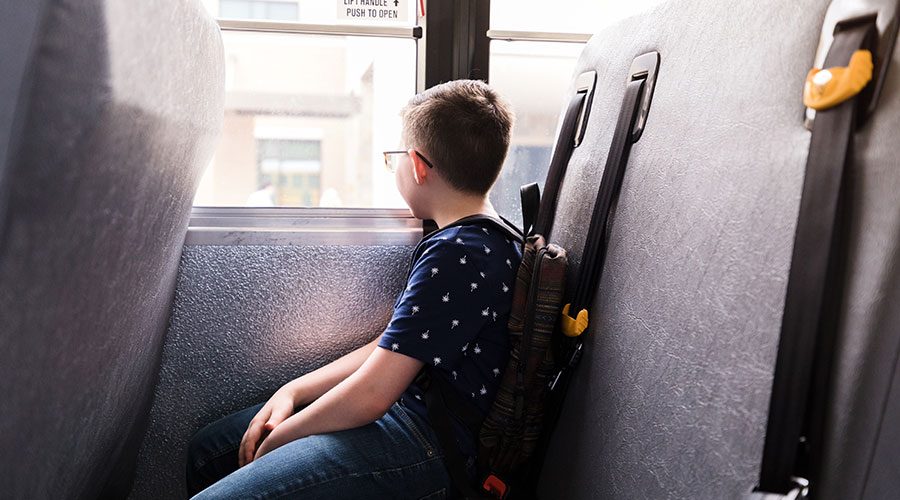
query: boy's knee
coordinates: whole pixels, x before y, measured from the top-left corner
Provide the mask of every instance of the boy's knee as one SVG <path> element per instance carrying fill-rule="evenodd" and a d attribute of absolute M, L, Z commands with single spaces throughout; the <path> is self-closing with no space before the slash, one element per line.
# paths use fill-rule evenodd
<path fill-rule="evenodd" d="M 185 465 L 186 482 L 189 495 L 194 495 L 210 484 L 210 479 L 203 469 L 211 461 L 219 457 L 223 452 L 230 451 L 231 445 L 229 445 L 229 450 L 222 450 L 217 448 L 217 431 L 215 423 L 203 427 L 193 435 L 187 445 Z"/>
<path fill-rule="evenodd" d="M 203 450 L 206 449 L 204 441 L 204 436 L 199 431 L 193 435 L 188 444 L 185 459 L 185 475 L 188 494 L 191 496 L 198 492 L 201 486 L 202 481 L 199 469 L 202 465 Z"/>
<path fill-rule="evenodd" d="M 202 466 L 202 458 L 204 454 L 204 451 L 208 449 L 208 438 L 207 433 L 203 432 L 209 427 L 207 426 L 193 434 L 187 445 L 187 464 L 189 470 L 195 468 Z"/>
<path fill-rule="evenodd" d="M 191 438 L 188 443 L 185 457 L 186 463 L 186 476 L 189 493 L 194 494 L 238 468 L 237 452 L 244 434 L 250 421 L 264 404 L 260 404 L 239 411 L 215 421 L 198 430 Z"/>

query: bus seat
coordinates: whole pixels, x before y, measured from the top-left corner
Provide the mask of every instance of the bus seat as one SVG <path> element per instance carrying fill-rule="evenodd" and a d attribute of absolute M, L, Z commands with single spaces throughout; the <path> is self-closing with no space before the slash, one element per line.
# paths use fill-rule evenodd
<path fill-rule="evenodd" d="M 804 126 L 803 84 L 814 59 L 828 2 L 820 0 L 736 2 L 672 0 L 645 14 L 622 21 L 592 36 L 573 73 L 596 70 L 599 78 L 584 142 L 572 157 L 556 217 L 554 237 L 578 262 L 588 219 L 625 90 L 626 73 L 635 57 L 656 50 L 662 58 L 644 135 L 633 146 L 612 227 L 604 274 L 593 306 L 586 350 L 573 381 L 541 475 L 539 498 L 743 498 L 757 483 L 790 261 L 810 134 Z M 825 422 L 824 448 L 816 499 L 890 498 L 900 487 L 896 420 L 900 417 L 900 307 L 900 202 L 900 145 L 894 138 L 900 126 L 900 49 L 895 51 L 878 108 L 856 137 L 856 155 L 847 197 L 849 224 L 843 300 Z"/>
<path fill-rule="evenodd" d="M 139 443 L 145 429 L 192 201 L 201 172 L 210 159 L 222 125 L 224 90 L 223 50 L 218 28 L 198 0 L 50 0 L 4 3 L 0 10 L 0 183 L 0 445 L 0 489 L 4 498 L 121 498 L 127 495 Z"/>

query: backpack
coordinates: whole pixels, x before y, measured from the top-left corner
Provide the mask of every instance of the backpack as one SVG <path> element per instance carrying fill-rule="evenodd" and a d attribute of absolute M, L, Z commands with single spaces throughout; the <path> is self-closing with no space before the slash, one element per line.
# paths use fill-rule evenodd
<path fill-rule="evenodd" d="M 526 238 L 522 261 L 518 269 L 508 327 L 511 347 L 510 358 L 491 409 L 482 424 L 479 434 L 478 465 L 483 474 L 482 489 L 496 497 L 504 498 L 510 485 L 524 483 L 518 473 L 533 455 L 544 427 L 545 404 L 550 386 L 558 369 L 554 345 L 554 334 L 562 305 L 567 263 L 566 251 L 557 245 L 547 243 L 543 235 L 535 234 Z"/>

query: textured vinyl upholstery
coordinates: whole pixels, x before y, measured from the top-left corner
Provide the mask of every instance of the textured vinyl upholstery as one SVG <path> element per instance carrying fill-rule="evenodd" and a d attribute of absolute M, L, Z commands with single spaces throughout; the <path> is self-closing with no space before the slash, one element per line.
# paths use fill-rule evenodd
<path fill-rule="evenodd" d="M 734 2 L 673 1 L 596 33 L 581 56 L 576 72 L 597 69 L 599 80 L 584 144 L 575 151 L 562 192 L 554 239 L 571 250 L 577 265 L 587 226 L 576 222 L 588 219 L 622 99 L 627 69 L 636 56 L 654 49 L 662 55 L 659 76 L 646 130 L 632 151 L 616 213 L 605 271 L 593 309 L 588 345 L 570 390 L 540 483 L 541 498 L 740 498 L 757 483 L 788 271 L 810 133 L 802 125 L 801 86 L 812 63 L 828 1 L 821 0 Z M 826 422 L 827 444 L 817 499 L 891 498 L 900 487 L 897 419 L 900 415 L 897 359 L 900 348 L 900 169 L 900 149 L 895 137 L 900 124 L 900 64 L 894 60 L 877 115 L 858 136 L 849 200 L 851 224 L 838 348 Z"/>
<path fill-rule="evenodd" d="M 201 170 L 208 163 L 222 124 L 224 84 L 222 45 L 216 25 L 197 0 L 50 0 L 43 2 L 4 2 L 0 12 L 0 36 L 4 70 L 0 78 L 0 140 L 4 145 L 0 175 L 0 417 L 0 490 L 4 498 L 71 498 L 124 497 L 130 484 L 138 445 L 145 429 L 191 204 Z"/>
<path fill-rule="evenodd" d="M 303 244 L 298 237 L 298 244 L 281 246 L 245 245 L 220 246 L 186 245 L 182 258 L 171 322 L 164 348 L 162 366 L 147 433 L 140 450 L 135 485 L 130 500 L 182 499 L 186 490 L 184 473 L 188 440 L 197 430 L 231 412 L 264 401 L 287 381 L 309 372 L 366 343 L 382 332 L 391 315 L 391 306 L 405 285 L 405 271 L 413 248 L 409 246 L 327 246 Z"/>

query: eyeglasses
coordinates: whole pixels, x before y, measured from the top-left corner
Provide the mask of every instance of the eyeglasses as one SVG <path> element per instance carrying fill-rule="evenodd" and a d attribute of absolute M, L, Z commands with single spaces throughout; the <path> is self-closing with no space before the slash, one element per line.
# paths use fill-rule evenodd
<path fill-rule="evenodd" d="M 388 171 L 392 173 L 396 172 L 399 160 L 399 155 L 403 155 L 408 154 L 408 151 L 383 151 L 385 166 Z M 416 153 L 425 163 L 430 168 L 434 168 L 433 164 L 420 153 L 416 151 Z"/>

